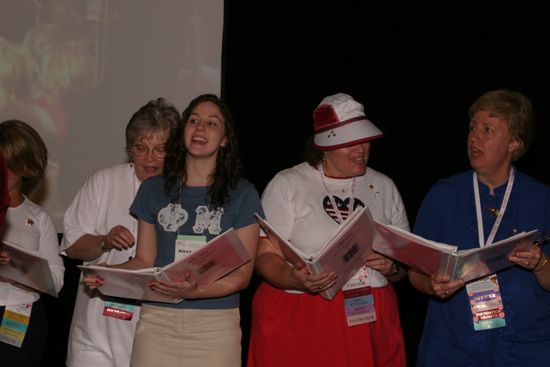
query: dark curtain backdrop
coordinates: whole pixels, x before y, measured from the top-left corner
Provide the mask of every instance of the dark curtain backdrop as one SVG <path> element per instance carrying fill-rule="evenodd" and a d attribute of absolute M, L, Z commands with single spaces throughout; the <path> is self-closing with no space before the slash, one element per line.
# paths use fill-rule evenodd
<path fill-rule="evenodd" d="M 225 20 L 222 94 L 228 102 L 239 125 L 240 144 L 247 176 L 261 192 L 276 172 L 302 161 L 303 142 L 312 132 L 311 113 L 324 96 L 339 92 L 349 93 L 365 105 L 367 117 L 386 133 L 386 138 L 373 143 L 369 165 L 394 179 L 403 197 L 411 225 L 425 193 L 436 180 L 467 169 L 466 142 L 469 105 L 486 90 L 510 87 L 528 96 L 534 104 L 538 136 L 530 150 L 517 164 L 519 168 L 546 183 L 550 183 L 548 144 L 550 133 L 548 125 L 550 88 L 549 57 L 550 15 L 543 3 L 508 1 L 491 2 L 477 1 L 446 2 L 423 4 L 419 2 L 345 1 L 325 2 L 301 1 L 226 1 L 225 5 Z M 424 316 L 426 299 L 410 288 L 407 280 L 397 284 L 401 315 L 410 363 L 413 367 Z M 248 340 L 249 307 L 254 288 L 258 281 L 243 295 L 243 318 L 245 347 Z"/>

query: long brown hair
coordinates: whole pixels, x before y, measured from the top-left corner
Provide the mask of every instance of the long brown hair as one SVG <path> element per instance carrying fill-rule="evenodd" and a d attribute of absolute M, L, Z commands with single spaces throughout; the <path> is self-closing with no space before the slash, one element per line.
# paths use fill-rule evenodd
<path fill-rule="evenodd" d="M 167 153 L 164 164 L 165 190 L 168 195 L 174 198 L 178 197 L 178 190 L 180 183 L 185 182 L 186 160 L 187 150 L 184 143 L 183 134 L 185 126 L 191 114 L 200 103 L 207 102 L 212 102 L 218 107 L 223 117 L 225 130 L 226 145 L 221 147 L 217 153 L 216 166 L 211 178 L 212 183 L 209 188 L 210 203 L 210 207 L 214 209 L 222 206 L 227 198 L 230 189 L 235 189 L 241 176 L 241 162 L 238 153 L 238 146 L 233 119 L 228 107 L 225 102 L 215 95 L 211 94 L 203 94 L 191 101 L 187 108 L 183 111 L 181 120 L 174 132 L 170 137 L 166 145 Z"/>

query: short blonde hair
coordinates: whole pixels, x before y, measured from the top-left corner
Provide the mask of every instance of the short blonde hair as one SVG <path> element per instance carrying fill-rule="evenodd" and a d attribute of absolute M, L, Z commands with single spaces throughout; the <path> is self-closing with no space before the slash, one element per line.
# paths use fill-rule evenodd
<path fill-rule="evenodd" d="M 7 120 L 0 123 L 0 150 L 4 157 L 8 169 L 15 174 L 21 176 L 26 182 L 27 187 L 32 187 L 41 180 L 47 165 L 48 157 L 48 153 L 46 145 L 36 130 L 26 123 L 19 120 Z"/>
<path fill-rule="evenodd" d="M 512 157 L 514 161 L 521 157 L 527 151 L 533 140 L 535 133 L 533 108 L 531 101 L 526 97 L 520 93 L 512 90 L 501 89 L 490 91 L 485 93 L 472 104 L 469 110 L 469 117 L 472 118 L 474 114 L 480 111 L 486 111 L 495 116 L 504 119 L 506 122 L 512 138 L 521 144 L 519 148 Z"/>

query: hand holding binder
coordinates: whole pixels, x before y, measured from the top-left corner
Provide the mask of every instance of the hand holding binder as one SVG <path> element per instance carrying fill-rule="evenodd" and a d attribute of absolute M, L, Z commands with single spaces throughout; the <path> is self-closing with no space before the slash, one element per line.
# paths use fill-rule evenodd
<path fill-rule="evenodd" d="M 200 285 L 209 283 L 217 280 L 243 265 L 251 260 L 248 252 L 235 231 L 231 228 L 213 239 L 188 256 L 160 268 L 151 268 L 131 270 L 93 265 L 79 266 L 86 274 L 92 274 L 102 278 L 102 283 L 99 287 L 99 291 L 106 295 L 125 298 L 152 301 L 177 303 L 183 299 L 176 299 L 154 292 L 150 285 L 154 282 L 161 280 L 172 282 L 182 282 L 189 281 L 189 276 Z"/>
<path fill-rule="evenodd" d="M 519 233 L 505 239 L 484 247 L 465 250 L 459 250 L 456 246 L 432 241 L 392 226 L 383 224 L 375 221 L 377 237 L 373 245 L 373 249 L 389 257 L 413 267 L 430 276 L 440 274 L 447 276 L 451 280 L 461 278 L 466 282 L 500 271 L 514 265 L 507 257 L 519 250 L 525 250 L 538 243 L 539 234 L 537 230 Z"/>
<path fill-rule="evenodd" d="M 371 247 L 374 234 L 373 220 L 368 208 L 364 207 L 352 213 L 333 235 L 326 240 L 324 244 L 316 254 L 306 254 L 286 239 L 267 221 L 256 215 L 258 222 L 272 243 L 280 248 L 287 261 L 294 265 L 303 261 L 311 274 L 318 274 L 334 272 L 337 276 L 336 281 L 332 286 L 319 294 L 326 299 L 332 299 L 335 295 L 364 264 L 368 255 L 372 252 Z"/>

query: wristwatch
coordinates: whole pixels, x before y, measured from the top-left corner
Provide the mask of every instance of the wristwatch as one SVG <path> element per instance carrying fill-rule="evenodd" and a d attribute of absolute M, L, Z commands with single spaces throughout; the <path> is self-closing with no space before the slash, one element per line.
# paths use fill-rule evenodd
<path fill-rule="evenodd" d="M 110 251 L 111 248 L 107 245 L 105 241 L 105 237 L 101 237 L 99 241 L 98 242 L 98 246 L 103 252 L 107 252 Z"/>

